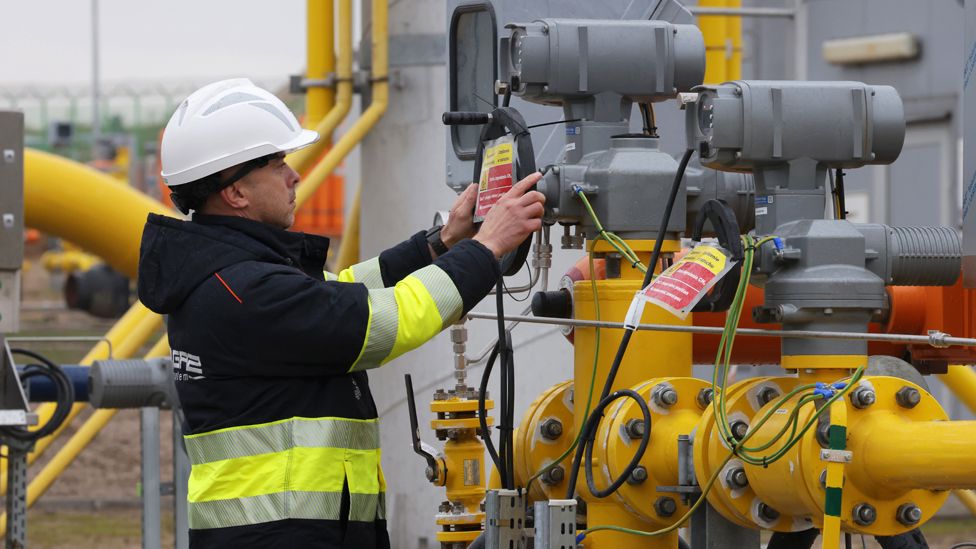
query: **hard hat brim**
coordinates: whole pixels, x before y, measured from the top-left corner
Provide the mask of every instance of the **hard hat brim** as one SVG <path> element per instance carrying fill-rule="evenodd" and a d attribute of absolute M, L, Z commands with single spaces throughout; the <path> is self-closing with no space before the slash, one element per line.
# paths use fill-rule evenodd
<path fill-rule="evenodd" d="M 304 148 L 316 142 L 320 139 L 320 135 L 315 131 L 306 129 L 301 131 L 301 133 L 294 139 L 280 146 L 284 153 L 291 153 Z"/>

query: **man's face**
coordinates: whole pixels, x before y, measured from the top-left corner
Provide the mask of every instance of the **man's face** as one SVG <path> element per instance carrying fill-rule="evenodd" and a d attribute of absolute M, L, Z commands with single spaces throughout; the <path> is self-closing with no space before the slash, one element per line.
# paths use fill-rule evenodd
<path fill-rule="evenodd" d="M 279 228 L 286 229 L 292 226 L 295 220 L 296 190 L 300 177 L 284 160 L 283 155 L 273 159 L 265 166 L 255 170 L 243 178 L 240 183 L 248 198 L 247 217 Z"/>

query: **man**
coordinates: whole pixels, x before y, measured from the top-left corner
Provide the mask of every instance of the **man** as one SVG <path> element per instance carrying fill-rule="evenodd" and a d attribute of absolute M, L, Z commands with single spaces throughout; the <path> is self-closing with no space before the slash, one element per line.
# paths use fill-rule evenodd
<path fill-rule="evenodd" d="M 514 248 L 541 225 L 544 197 L 530 188 L 538 174 L 519 182 L 490 212 L 476 234 L 471 218 L 475 196 L 473 184 L 456 200 L 448 223 L 439 231 L 421 232 L 374 258 L 327 279 L 322 270 L 329 242 L 326 238 L 285 231 L 294 221 L 295 189 L 300 177 L 283 161 L 286 153 L 312 144 L 319 136 L 302 128 L 280 100 L 243 79 L 213 83 L 191 94 L 172 115 L 161 143 L 163 177 L 172 190 L 174 202 L 185 213 L 194 212 L 190 222 L 150 214 L 143 236 L 139 277 L 139 299 L 153 311 L 166 315 L 178 391 L 185 412 L 187 449 L 193 464 L 188 494 L 191 547 L 387 548 L 377 415 L 366 372 L 424 343 L 462 316 L 487 294 L 498 274 L 497 258 Z"/>

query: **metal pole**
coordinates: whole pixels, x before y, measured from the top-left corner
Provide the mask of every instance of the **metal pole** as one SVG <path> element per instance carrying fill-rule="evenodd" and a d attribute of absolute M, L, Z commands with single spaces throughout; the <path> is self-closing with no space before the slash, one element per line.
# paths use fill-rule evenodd
<path fill-rule="evenodd" d="M 796 13 L 794 9 L 786 8 L 769 8 L 757 7 L 735 8 L 701 7 L 689 7 L 687 8 L 694 16 L 724 16 L 757 17 L 794 18 Z"/>
<path fill-rule="evenodd" d="M 927 344 L 936 347 L 961 346 L 976 346 L 976 339 L 953 337 L 943 332 L 933 331 L 926 336 L 907 334 L 885 334 L 804 330 L 789 331 L 740 328 L 735 332 L 740 336 L 813 339 L 831 339 L 877 341 L 893 343 Z M 618 322 L 598 321 L 506 315 L 505 319 L 517 322 L 582 327 L 623 329 L 625 324 Z M 640 324 L 635 328 L 640 331 L 655 331 L 710 334 L 722 335 L 723 327 L 682 326 L 658 324 Z M 471 312 L 466 316 L 470 319 L 478 319 L 497 320 L 497 314 Z"/>
<path fill-rule="evenodd" d="M 173 520 L 174 530 L 175 549 L 189 549 L 188 532 L 188 508 L 187 504 L 188 482 L 191 467 L 185 446 L 182 430 L 182 414 L 174 408 L 173 415 L 173 450 L 174 522 Z"/>
<path fill-rule="evenodd" d="M 99 53 L 98 8 L 98 0 L 92 0 L 91 6 L 92 12 L 91 18 L 92 34 L 92 123 L 91 127 L 92 149 L 93 158 L 97 156 L 98 143 L 100 138 L 100 117 L 99 106 L 100 100 L 99 77 Z"/>
<path fill-rule="evenodd" d="M 143 505 L 142 512 L 142 549 L 161 549 L 160 502 L 160 430 L 159 421 L 160 413 L 158 407 L 144 407 L 140 409 L 141 445 L 141 480 Z"/>
<path fill-rule="evenodd" d="M 22 549 L 26 546 L 27 524 L 27 494 L 28 468 L 27 457 L 33 446 L 33 442 L 26 442 L 13 439 L 8 439 L 3 442 L 7 447 L 7 472 L 6 517 L 7 525 L 5 539 L 5 549 Z"/>

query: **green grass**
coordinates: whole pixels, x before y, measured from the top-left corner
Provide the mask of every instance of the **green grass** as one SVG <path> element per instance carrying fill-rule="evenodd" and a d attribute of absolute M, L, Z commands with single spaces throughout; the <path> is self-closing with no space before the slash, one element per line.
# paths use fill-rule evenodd
<path fill-rule="evenodd" d="M 70 547 L 76 549 L 107 549 L 141 547 L 141 510 L 129 508 L 121 509 L 110 508 L 96 511 L 53 511 L 49 510 L 31 511 L 28 518 L 28 547 L 40 549 Z M 172 547 L 173 542 L 172 527 L 172 513 L 164 507 L 161 527 L 163 547 Z"/>

